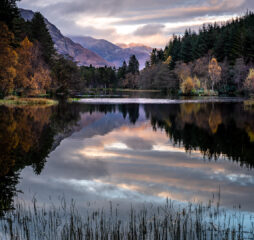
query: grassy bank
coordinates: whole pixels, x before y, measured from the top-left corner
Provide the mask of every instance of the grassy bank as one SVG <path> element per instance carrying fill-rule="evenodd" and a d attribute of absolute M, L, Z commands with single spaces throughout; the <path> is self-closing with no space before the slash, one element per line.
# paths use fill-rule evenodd
<path fill-rule="evenodd" d="M 207 205 L 199 204 L 194 205 L 190 203 L 184 207 L 171 201 L 166 201 L 165 205 L 161 206 L 145 205 L 140 209 L 130 208 L 129 212 L 123 216 L 118 213 L 122 210 L 115 208 L 110 204 L 109 209 L 85 210 L 83 215 L 81 210 L 76 208 L 73 201 L 69 206 L 63 199 L 58 207 L 54 204 L 48 208 L 37 206 L 35 199 L 30 207 L 24 204 L 16 203 L 16 209 L 8 213 L 0 220 L 0 233 L 3 239 L 19 239 L 26 240 L 30 239 L 37 240 L 48 239 L 52 240 L 73 239 L 157 239 L 180 240 L 235 240 L 254 239 L 254 221 L 252 215 L 245 216 L 239 209 L 235 209 L 233 213 L 229 213 L 225 210 L 220 208 L 218 203 L 209 202 Z"/>
<path fill-rule="evenodd" d="M 58 104 L 58 101 L 52 99 L 42 98 L 26 98 L 11 96 L 12 97 L 7 97 L 3 99 L 0 99 L 0 105 L 13 106 L 26 106 L 43 105 L 54 105 Z"/>

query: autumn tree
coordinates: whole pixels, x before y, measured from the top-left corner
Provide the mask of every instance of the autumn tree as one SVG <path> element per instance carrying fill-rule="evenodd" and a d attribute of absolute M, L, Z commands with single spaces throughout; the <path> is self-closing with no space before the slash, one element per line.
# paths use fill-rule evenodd
<path fill-rule="evenodd" d="M 15 82 L 16 88 L 19 89 L 25 90 L 25 89 L 33 87 L 32 76 L 32 53 L 33 43 L 29 41 L 30 40 L 26 37 L 20 44 L 20 46 L 17 50 L 17 51 L 19 58 L 17 66 L 17 74 L 18 72 Z"/>
<path fill-rule="evenodd" d="M 220 81 L 221 79 L 221 70 L 222 70 L 217 61 L 216 58 L 212 58 L 210 62 L 208 67 L 209 77 L 210 77 L 212 90 L 214 90 L 214 85 Z"/>
<path fill-rule="evenodd" d="M 251 92 L 253 92 L 254 90 L 254 70 L 252 67 L 250 70 L 249 68 L 249 73 L 246 79 L 245 80 L 244 85 L 245 89 Z"/>
<path fill-rule="evenodd" d="M 50 70 L 48 66 L 45 62 L 42 57 L 42 54 L 38 45 L 38 43 L 36 43 L 33 45 L 32 52 L 32 67 L 33 73 L 32 78 L 31 80 L 33 84 L 33 88 L 36 89 L 37 93 L 44 92 L 45 92 L 45 90 L 49 89 L 51 85 L 51 74 Z"/>
<path fill-rule="evenodd" d="M 19 58 L 17 66 L 17 76 L 15 82 L 16 88 L 24 94 L 32 95 L 37 94 L 43 90 L 47 89 L 50 85 L 51 81 L 50 72 L 48 68 L 44 62 L 41 56 L 40 51 L 37 44 L 33 44 L 27 37 L 21 42 L 20 46 L 17 50 Z"/>
<path fill-rule="evenodd" d="M 191 77 L 189 75 L 182 83 L 181 85 L 181 89 L 182 93 L 187 94 L 187 95 L 191 94 L 191 93 L 194 88 L 194 83 Z"/>
<path fill-rule="evenodd" d="M 11 44 L 14 38 L 13 33 L 9 32 L 8 27 L 4 23 L 0 22 L 0 95 L 4 96 L 11 92 L 13 89 L 14 85 L 13 81 L 16 76 L 16 71 L 15 67 L 17 63 L 17 54 L 13 48 L 12 49 Z"/>

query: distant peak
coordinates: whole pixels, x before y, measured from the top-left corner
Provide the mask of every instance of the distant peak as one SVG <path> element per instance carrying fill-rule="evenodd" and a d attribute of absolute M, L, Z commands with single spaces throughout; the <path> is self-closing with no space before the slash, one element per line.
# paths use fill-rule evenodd
<path fill-rule="evenodd" d="M 147 46 L 141 43 L 127 43 L 129 44 L 123 43 L 116 43 L 116 45 L 122 48 L 128 48 L 141 47 L 153 49 L 149 46 Z"/>

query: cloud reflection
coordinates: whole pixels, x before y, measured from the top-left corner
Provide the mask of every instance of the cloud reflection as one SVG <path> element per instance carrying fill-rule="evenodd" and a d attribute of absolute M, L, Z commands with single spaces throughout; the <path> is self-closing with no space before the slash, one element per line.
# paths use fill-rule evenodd
<path fill-rule="evenodd" d="M 238 163 L 234 163 L 221 157 L 216 161 L 209 161 L 204 159 L 202 154 L 197 151 L 188 154 L 182 146 L 175 146 L 170 142 L 168 137 L 163 130 L 154 131 L 150 123 L 141 116 L 134 126 L 124 119 L 117 112 L 104 115 L 93 113 L 95 117 L 85 122 L 86 114 L 81 115 L 81 128 L 70 137 L 65 139 L 50 155 L 46 166 L 41 175 L 35 177 L 27 167 L 22 173 L 24 179 L 19 186 L 26 194 L 29 186 L 31 192 L 35 191 L 40 195 L 46 196 L 64 193 L 69 196 L 76 197 L 79 202 L 90 201 L 101 202 L 107 200 L 118 202 L 130 201 L 134 203 L 147 201 L 164 202 L 166 197 L 181 201 L 198 200 L 207 202 L 221 188 L 222 205 L 229 207 L 240 203 L 245 209 L 254 210 L 252 199 L 254 198 L 254 180 L 253 171 L 240 167 Z"/>

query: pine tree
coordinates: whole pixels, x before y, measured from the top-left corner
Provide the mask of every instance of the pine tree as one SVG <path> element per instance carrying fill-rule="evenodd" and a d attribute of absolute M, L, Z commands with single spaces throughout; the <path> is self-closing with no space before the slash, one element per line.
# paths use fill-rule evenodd
<path fill-rule="evenodd" d="M 226 40 L 225 33 L 221 33 L 217 38 L 216 42 L 215 43 L 214 50 L 214 54 L 216 58 L 217 58 L 219 62 L 222 62 L 224 59 L 226 54 L 225 53 L 225 44 Z"/>
<path fill-rule="evenodd" d="M 0 3 L 0 22 L 4 22 L 12 32 L 13 29 L 13 22 L 15 18 L 19 18 L 19 12 L 16 3 L 19 0 L 1 0 Z"/>
<path fill-rule="evenodd" d="M 243 41 L 242 40 L 242 32 L 243 32 L 240 28 L 236 26 L 236 27 L 231 30 L 231 35 L 230 33 L 231 38 L 230 41 L 231 45 L 230 49 L 229 58 L 231 64 L 234 65 L 236 59 L 242 56 L 243 51 L 242 48 Z"/>
<path fill-rule="evenodd" d="M 154 48 L 151 53 L 150 58 L 151 65 L 154 65 L 158 63 L 157 54 L 157 50 L 158 49 Z"/>
<path fill-rule="evenodd" d="M 44 17 L 38 12 L 36 13 L 35 13 L 33 18 L 31 22 L 32 38 L 33 41 L 37 40 L 40 44 L 42 49 L 42 54 L 46 62 L 50 62 L 52 59 L 52 57 L 55 53 L 54 44 L 52 39 L 50 35 L 44 20 Z"/>
<path fill-rule="evenodd" d="M 132 55 L 129 60 L 128 71 L 130 73 L 134 74 L 139 73 L 139 63 L 135 55 Z"/>
<path fill-rule="evenodd" d="M 191 60 L 192 62 L 192 47 L 190 35 L 190 32 L 186 30 L 185 34 L 182 40 L 181 55 L 181 59 L 186 63 L 190 62 Z"/>

